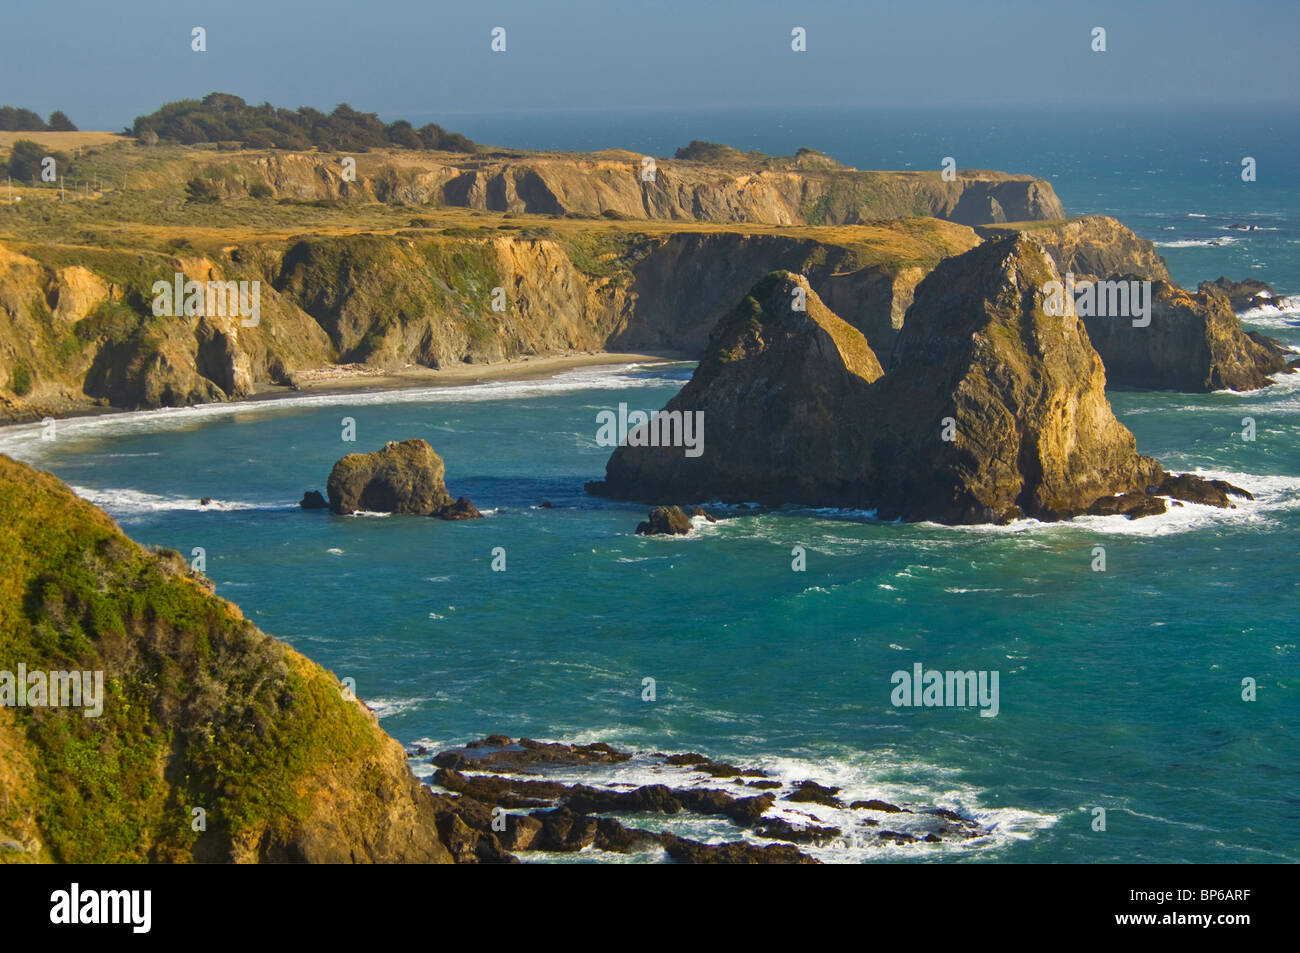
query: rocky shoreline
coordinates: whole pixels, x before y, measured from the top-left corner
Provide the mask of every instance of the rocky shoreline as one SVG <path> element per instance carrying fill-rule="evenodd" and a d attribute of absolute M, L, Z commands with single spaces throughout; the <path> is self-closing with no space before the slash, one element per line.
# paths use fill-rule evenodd
<path fill-rule="evenodd" d="M 843 800 L 839 788 L 808 780 L 781 782 L 761 770 L 717 761 L 698 753 L 627 752 L 603 744 L 548 743 L 495 735 L 429 756 L 427 749 L 407 751 L 413 763 L 434 768 L 431 777 L 439 837 L 458 863 L 517 863 L 531 853 L 597 852 L 662 854 L 676 863 L 820 864 L 806 849 L 849 843 L 879 847 L 973 841 L 990 833 L 982 823 L 947 808 L 903 806 L 879 799 Z M 726 826 L 708 842 L 683 836 L 664 826 L 669 821 L 679 829 L 706 819 Z M 807 809 L 819 805 L 852 817 L 852 827 L 821 824 Z M 623 780 L 616 769 L 634 765 L 641 775 L 662 775 L 662 782 L 640 784 Z"/>

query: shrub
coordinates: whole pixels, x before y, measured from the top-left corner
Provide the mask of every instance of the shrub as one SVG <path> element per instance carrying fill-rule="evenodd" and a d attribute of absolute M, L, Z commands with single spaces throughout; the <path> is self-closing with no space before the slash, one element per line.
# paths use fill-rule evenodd
<path fill-rule="evenodd" d="M 187 201 L 202 203 L 214 203 L 220 200 L 222 196 L 219 184 L 211 179 L 197 176 L 190 179 L 186 185 Z"/>
<path fill-rule="evenodd" d="M 32 390 L 33 384 L 32 374 L 29 368 L 20 364 L 13 369 L 10 380 L 10 388 L 13 393 L 20 397 L 26 396 Z"/>
<path fill-rule="evenodd" d="M 270 198 L 273 194 L 273 190 L 268 184 L 259 182 L 252 185 L 249 189 L 249 196 L 255 199 L 263 199 Z"/>

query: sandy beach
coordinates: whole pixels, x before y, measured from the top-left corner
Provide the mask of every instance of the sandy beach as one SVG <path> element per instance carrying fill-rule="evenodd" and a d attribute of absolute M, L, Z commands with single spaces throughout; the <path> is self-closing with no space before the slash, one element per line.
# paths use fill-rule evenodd
<path fill-rule="evenodd" d="M 697 358 L 678 352 L 584 352 L 572 354 L 528 357 L 489 364 L 468 364 L 439 369 L 414 365 L 398 370 L 374 368 L 359 364 L 326 366 L 295 373 L 296 387 L 266 383 L 256 384 L 251 395 L 228 402 L 233 404 L 270 401 L 309 394 L 392 391 L 423 387 L 460 386 L 496 381 L 534 380 L 547 378 L 577 368 L 596 366 L 692 361 Z M 10 416 L 0 406 L 0 430 L 13 426 L 30 424 L 47 416 L 66 419 L 135 412 L 139 409 L 87 405 L 73 405 L 62 407 L 50 407 Z"/>
<path fill-rule="evenodd" d="M 685 361 L 695 360 L 693 356 L 672 352 L 644 353 L 584 352 L 554 356 L 533 356 L 489 364 L 467 364 L 438 369 L 412 365 L 397 371 L 358 365 L 337 365 L 295 373 L 296 388 L 281 385 L 259 384 L 252 395 L 244 400 L 268 400 L 295 394 L 395 390 L 419 387 L 458 386 L 482 382 L 543 379 L 573 369 L 592 366 Z"/>

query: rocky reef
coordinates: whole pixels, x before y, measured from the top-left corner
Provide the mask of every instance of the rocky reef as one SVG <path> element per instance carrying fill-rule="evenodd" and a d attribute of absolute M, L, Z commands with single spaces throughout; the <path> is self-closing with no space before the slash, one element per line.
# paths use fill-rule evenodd
<path fill-rule="evenodd" d="M 103 674 L 94 718 L 85 698 L 80 707 L 0 704 L 0 862 L 130 863 L 135 862 L 356 862 L 449 863 L 453 857 L 438 837 L 435 801 L 410 772 L 400 745 L 381 730 L 374 715 L 330 673 L 251 624 L 175 551 L 146 551 L 123 535 L 111 519 L 49 475 L 0 455 L 0 672 L 54 670 Z"/>
<path fill-rule="evenodd" d="M 809 780 L 779 781 L 760 770 L 717 761 L 696 752 L 673 754 L 621 751 L 603 743 L 577 745 L 493 736 L 436 754 L 431 760 L 439 832 L 458 863 L 514 863 L 518 854 L 538 851 L 568 853 L 587 850 L 664 856 L 678 863 L 802 864 L 819 863 L 807 850 L 848 843 L 876 848 L 970 842 L 990 833 L 979 821 L 946 808 L 904 807 L 879 799 L 844 800 L 840 789 Z M 683 826 L 703 823 L 715 824 L 720 832 L 708 842 L 679 835 Z M 616 815 L 663 818 L 658 830 L 626 826 Z M 628 768 L 657 780 L 635 785 L 624 780 Z"/>
<path fill-rule="evenodd" d="M 336 462 L 328 478 L 326 489 L 331 511 L 337 514 L 350 514 L 361 511 L 433 516 L 448 520 L 480 518 L 481 514 L 467 498 L 452 499 L 445 485 L 445 463 L 427 442 L 420 438 L 400 442 L 390 441 L 378 452 L 349 454 Z"/>
<path fill-rule="evenodd" d="M 666 406 L 667 411 L 702 411 L 713 426 L 702 455 L 688 458 L 680 448 L 620 446 L 607 463 L 605 481 L 587 487 L 598 495 L 665 503 L 684 499 L 844 506 L 875 509 L 880 518 L 958 523 L 1003 522 L 1023 515 L 1053 520 L 1085 512 L 1097 498 L 1157 487 L 1164 475 L 1157 462 L 1138 454 L 1134 436 L 1114 418 L 1106 398 L 1103 366 L 1077 317 L 1051 318 L 1042 311 L 1043 286 L 1060 275 L 1040 244 L 1019 235 L 985 244 L 943 262 L 919 285 L 885 371 L 863 335 L 827 309 L 801 276 L 777 272 L 762 281 L 715 331 L 709 350 L 689 384 Z"/>

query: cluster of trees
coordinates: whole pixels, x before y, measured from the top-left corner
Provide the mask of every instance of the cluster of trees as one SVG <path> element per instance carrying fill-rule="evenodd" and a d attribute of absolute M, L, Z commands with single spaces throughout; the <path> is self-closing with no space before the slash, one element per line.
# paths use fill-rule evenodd
<path fill-rule="evenodd" d="M 37 131 L 74 132 L 79 130 L 62 111 L 57 110 L 50 114 L 48 123 L 32 110 L 7 106 L 0 106 L 0 131 Z"/>
<path fill-rule="evenodd" d="M 43 160 L 47 157 L 55 158 L 57 170 L 67 170 L 72 159 L 65 153 L 51 150 L 30 140 L 20 139 L 13 144 L 7 163 L 3 164 L 5 174 L 15 179 L 24 181 L 33 180 L 40 174 Z"/>
<path fill-rule="evenodd" d="M 148 143 L 161 139 L 188 144 L 214 142 L 240 142 L 249 147 L 300 150 L 316 147 L 323 151 L 365 152 L 372 148 L 396 147 L 473 153 L 478 149 L 470 139 L 431 123 L 417 129 L 404 119 L 386 125 L 375 113 L 362 113 L 343 103 L 328 114 L 307 106 L 293 110 L 274 107 L 268 103 L 252 107 L 236 95 L 214 92 L 199 100 L 181 100 L 164 105 L 150 115 L 137 117 L 127 132 Z"/>

